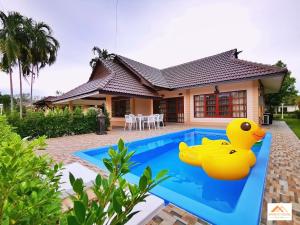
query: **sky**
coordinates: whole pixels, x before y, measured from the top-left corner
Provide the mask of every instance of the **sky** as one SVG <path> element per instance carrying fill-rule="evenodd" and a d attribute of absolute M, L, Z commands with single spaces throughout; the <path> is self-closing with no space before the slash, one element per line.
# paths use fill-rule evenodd
<path fill-rule="evenodd" d="M 268 64 L 275 64 L 279 59 L 284 62 L 297 80 L 296 88 L 300 91 L 300 0 L 294 0 L 228 0 L 111 0 L 0 0 L 0 7 L 3 12 L 16 11 L 37 21 L 42 21 L 50 25 L 53 30 L 54 37 L 58 39 L 60 43 L 57 60 L 55 64 L 40 71 L 40 75 L 34 84 L 34 95 L 39 96 L 55 95 L 56 90 L 65 92 L 87 81 L 91 72 L 89 61 L 93 56 L 92 47 L 96 46 L 107 49 L 111 52 L 119 54 L 158 68 L 163 68 L 220 53 L 235 48 L 243 51 L 238 58 Z M 0 92 L 9 93 L 9 76 L 0 71 Z M 18 70 L 14 69 L 14 93 L 19 94 L 18 77 Z M 29 85 L 24 81 L 24 93 L 29 92 Z"/>

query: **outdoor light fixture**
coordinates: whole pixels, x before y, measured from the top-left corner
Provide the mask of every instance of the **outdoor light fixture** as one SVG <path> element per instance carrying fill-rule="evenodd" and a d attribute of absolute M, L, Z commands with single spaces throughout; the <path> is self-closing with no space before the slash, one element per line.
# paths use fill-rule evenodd
<path fill-rule="evenodd" d="M 215 94 L 219 94 L 219 90 L 218 86 L 215 86 L 215 91 L 214 92 Z"/>

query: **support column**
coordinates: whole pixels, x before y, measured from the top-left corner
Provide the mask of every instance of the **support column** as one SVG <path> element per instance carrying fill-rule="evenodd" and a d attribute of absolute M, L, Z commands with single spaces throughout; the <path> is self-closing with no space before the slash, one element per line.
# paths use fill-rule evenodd
<path fill-rule="evenodd" d="M 186 90 L 186 94 L 184 100 L 185 101 L 184 106 L 184 118 L 185 116 L 184 120 L 186 124 L 190 124 L 191 122 L 190 117 L 191 119 L 191 112 L 190 107 L 191 109 L 190 100 L 190 90 L 188 90 L 190 89 Z"/>
<path fill-rule="evenodd" d="M 84 114 L 88 112 L 88 107 L 89 109 L 88 105 L 83 105 L 83 112 Z"/>
<path fill-rule="evenodd" d="M 133 114 L 135 114 L 135 98 L 130 98 L 130 112 Z"/>
<path fill-rule="evenodd" d="M 254 121 L 259 124 L 260 120 L 262 119 L 259 114 L 259 94 L 258 81 L 253 81 L 253 108 L 252 106 L 253 114 L 253 119 L 252 117 L 253 121 Z M 246 103 L 248 104 L 248 102 Z M 248 105 L 247 106 L 248 109 Z M 248 96 L 248 93 L 247 94 Z M 247 116 L 248 118 L 248 115 Z"/>
<path fill-rule="evenodd" d="M 150 115 L 154 114 L 153 113 L 153 99 L 150 99 Z"/>
<path fill-rule="evenodd" d="M 112 130 L 112 98 L 109 94 L 108 96 L 107 94 L 105 102 L 106 109 L 109 114 L 110 120 L 110 125 L 109 129 Z"/>
<path fill-rule="evenodd" d="M 71 113 L 73 110 L 73 104 L 71 100 L 69 103 L 68 101 L 68 108 Z"/>

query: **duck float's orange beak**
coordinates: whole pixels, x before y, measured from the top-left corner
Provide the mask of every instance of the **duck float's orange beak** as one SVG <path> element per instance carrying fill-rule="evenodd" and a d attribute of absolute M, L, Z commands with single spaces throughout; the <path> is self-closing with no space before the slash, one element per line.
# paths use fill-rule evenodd
<path fill-rule="evenodd" d="M 252 136 L 258 141 L 262 139 L 265 135 L 266 134 L 265 130 L 259 127 L 254 131 L 252 132 Z"/>

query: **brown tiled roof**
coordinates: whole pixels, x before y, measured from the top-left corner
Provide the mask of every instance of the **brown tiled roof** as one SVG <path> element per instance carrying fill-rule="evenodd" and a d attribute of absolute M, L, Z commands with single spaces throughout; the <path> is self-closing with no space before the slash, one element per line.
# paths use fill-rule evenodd
<path fill-rule="evenodd" d="M 161 70 L 158 69 L 144 64 L 125 57 L 120 55 L 116 56 L 127 66 L 134 71 L 140 76 L 141 76 L 153 85 L 159 87 L 170 88 L 170 87 L 165 78 L 162 74 Z"/>
<path fill-rule="evenodd" d="M 171 67 L 161 70 L 163 75 L 169 84 L 171 88 L 182 88 L 186 87 L 199 86 L 207 84 L 229 81 L 244 79 L 255 78 L 262 76 L 279 73 L 284 73 L 288 70 L 285 68 L 281 68 L 274 66 L 261 64 L 250 62 L 236 58 L 237 50 L 235 49 L 215 55 L 176 66 Z"/>
<path fill-rule="evenodd" d="M 56 96 L 48 96 L 43 98 L 39 100 L 38 100 L 33 103 L 35 105 L 44 104 L 46 102 L 52 102 L 55 98 L 56 100 Z"/>
<path fill-rule="evenodd" d="M 91 93 L 95 91 L 99 91 L 103 93 L 109 92 L 117 94 L 124 94 L 145 97 L 159 97 L 156 88 L 169 89 L 174 89 L 199 86 L 216 83 L 236 80 L 249 79 L 257 79 L 264 76 L 287 73 L 287 69 L 274 66 L 261 64 L 242 60 L 237 58 L 237 50 L 233 49 L 219 54 L 197 60 L 171 67 L 160 70 L 155 68 L 138 62 L 119 55 L 113 60 L 100 60 L 100 63 L 109 71 L 108 74 L 100 78 L 92 79 L 86 83 L 81 85 L 57 98 L 53 101 L 57 101 L 82 95 Z M 152 88 L 148 87 L 141 82 L 141 78 L 145 80 L 150 84 Z"/>
<path fill-rule="evenodd" d="M 58 101 L 79 96 L 91 93 L 98 91 L 104 93 L 110 92 L 116 94 L 124 94 L 145 97 L 159 97 L 157 93 L 149 88 L 141 84 L 140 80 L 130 71 L 122 64 L 116 60 L 100 60 L 100 63 L 110 70 L 108 75 L 102 78 L 91 80 L 56 98 L 55 101 Z"/>

